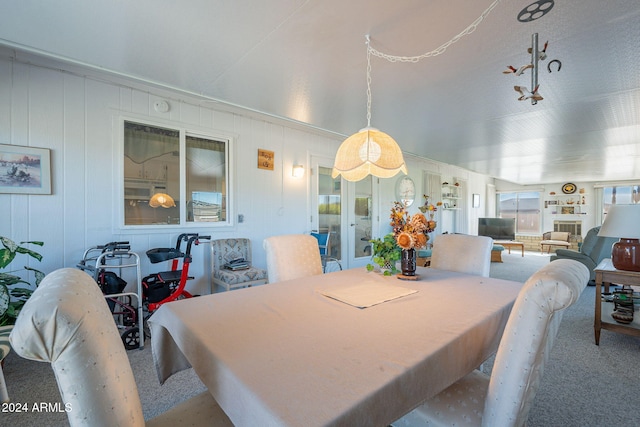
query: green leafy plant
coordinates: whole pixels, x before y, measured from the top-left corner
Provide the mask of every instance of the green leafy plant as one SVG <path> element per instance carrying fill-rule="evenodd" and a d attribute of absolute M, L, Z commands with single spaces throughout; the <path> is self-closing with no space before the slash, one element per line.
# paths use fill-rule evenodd
<path fill-rule="evenodd" d="M 14 324 L 17 317 L 21 309 L 37 287 L 46 274 L 36 269 L 25 266 L 21 269 L 0 272 L 0 326 Z M 5 237 L 0 237 L 0 241 L 3 245 L 0 249 L 0 269 L 4 270 L 15 260 L 17 254 L 22 254 L 27 255 L 39 261 L 42 261 L 42 255 L 28 248 L 20 245 L 32 245 L 43 246 L 45 243 L 38 241 L 32 241 L 16 243 L 10 239 Z M 23 278 L 26 274 L 27 278 L 33 274 L 35 277 L 34 285 Z M 27 271 L 21 277 L 13 273 Z"/>
<path fill-rule="evenodd" d="M 401 251 L 396 242 L 393 233 L 389 233 L 381 239 L 378 238 L 370 240 L 372 247 L 372 263 L 368 263 L 366 267 L 368 271 L 373 271 L 378 266 L 382 269 L 384 275 L 390 275 L 397 274 L 396 262 L 401 259 Z"/>

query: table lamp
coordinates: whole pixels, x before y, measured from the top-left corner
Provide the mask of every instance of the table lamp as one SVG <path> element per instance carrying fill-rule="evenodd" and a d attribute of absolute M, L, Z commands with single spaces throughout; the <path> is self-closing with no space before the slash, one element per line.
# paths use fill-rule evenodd
<path fill-rule="evenodd" d="M 640 271 L 640 204 L 636 204 L 620 205 L 616 204 L 610 206 L 605 220 L 597 236 L 612 237 L 617 237 L 621 240 L 613 244 L 611 257 L 613 266 L 618 270 L 633 271 Z"/>

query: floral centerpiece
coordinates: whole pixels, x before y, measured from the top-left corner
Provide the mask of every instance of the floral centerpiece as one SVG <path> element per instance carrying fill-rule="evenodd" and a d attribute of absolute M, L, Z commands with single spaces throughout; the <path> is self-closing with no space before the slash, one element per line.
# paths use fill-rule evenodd
<path fill-rule="evenodd" d="M 419 207 L 420 212 L 413 215 L 409 214 L 405 205 L 400 202 L 395 202 L 391 210 L 390 223 L 393 229 L 393 234 L 398 246 L 402 249 L 402 274 L 406 276 L 411 276 L 415 275 L 416 261 L 416 249 L 424 248 L 429 240 L 428 234 L 434 231 L 437 225 L 434 217 L 438 207 L 429 202 L 429 197 L 424 194 L 425 204 Z M 428 211 L 429 220 L 425 215 Z"/>
<path fill-rule="evenodd" d="M 412 216 L 409 214 L 404 204 L 400 202 L 395 202 L 392 208 L 390 217 L 391 221 L 390 225 L 393 227 L 393 233 L 399 247 L 404 250 L 413 249 L 419 249 L 425 247 L 429 239 L 428 233 L 433 232 L 438 224 L 434 219 L 434 215 L 438 208 L 428 201 L 428 196 L 424 195 L 425 200 L 425 204 L 419 207 L 421 213 L 417 213 Z M 429 219 L 425 217 L 425 212 L 429 212 Z"/>

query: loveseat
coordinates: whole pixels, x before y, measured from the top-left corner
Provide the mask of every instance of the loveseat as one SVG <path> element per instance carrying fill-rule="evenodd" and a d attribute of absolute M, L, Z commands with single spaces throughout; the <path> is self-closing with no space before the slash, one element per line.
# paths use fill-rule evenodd
<path fill-rule="evenodd" d="M 600 229 L 600 225 L 589 230 L 583 241 L 579 251 L 564 249 L 557 249 L 555 255 L 551 256 L 551 261 L 558 259 L 572 259 L 583 263 L 590 271 L 590 285 L 595 284 L 595 274 L 594 269 L 603 259 L 611 256 L 612 245 L 619 240 L 617 238 L 601 237 L 597 235 Z"/>

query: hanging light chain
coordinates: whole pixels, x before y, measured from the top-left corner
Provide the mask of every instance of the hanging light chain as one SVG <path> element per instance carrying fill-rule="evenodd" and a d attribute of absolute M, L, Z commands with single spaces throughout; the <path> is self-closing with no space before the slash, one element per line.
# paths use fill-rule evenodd
<path fill-rule="evenodd" d="M 372 101 L 371 82 L 371 62 L 370 57 L 371 53 L 371 49 L 368 36 L 367 37 L 367 71 L 366 69 L 367 77 L 367 127 L 370 127 L 371 117 L 371 105 Z"/>
<path fill-rule="evenodd" d="M 368 51 L 368 58 L 370 53 L 380 58 L 385 59 L 390 62 L 408 62 L 415 63 L 423 59 L 437 56 L 445 52 L 448 47 L 458 41 L 465 36 L 474 32 L 480 23 L 484 20 L 500 1 L 501 0 L 494 0 L 492 4 L 472 23 L 460 33 L 439 47 L 429 52 L 416 56 L 397 56 L 386 54 L 377 50 L 370 45 L 368 37 L 367 39 Z M 370 65 L 368 67 L 368 74 L 369 76 Z"/>

